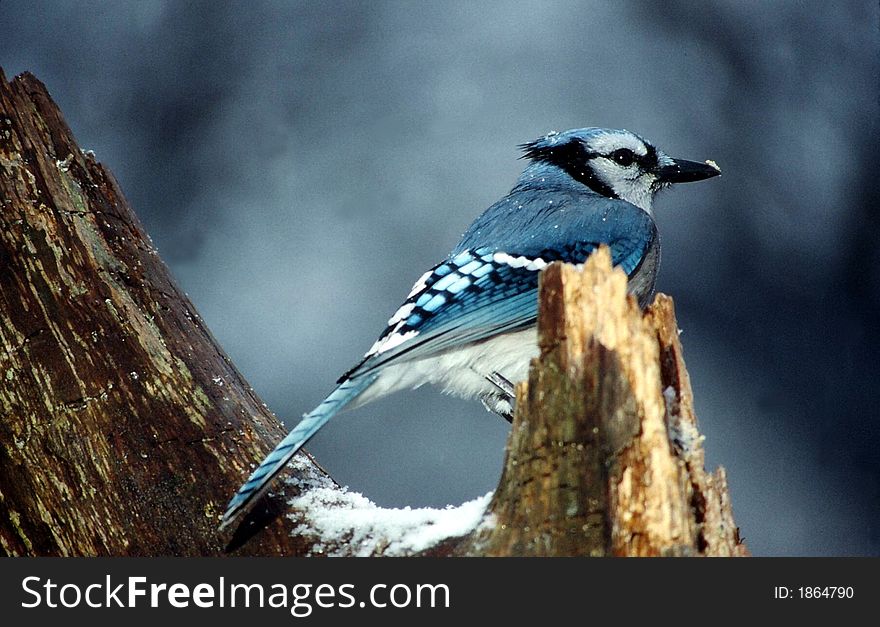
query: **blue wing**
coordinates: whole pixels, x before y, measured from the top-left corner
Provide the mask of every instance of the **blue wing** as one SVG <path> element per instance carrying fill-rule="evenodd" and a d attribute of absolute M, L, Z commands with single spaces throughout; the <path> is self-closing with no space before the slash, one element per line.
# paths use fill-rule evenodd
<path fill-rule="evenodd" d="M 657 234 L 653 220 L 641 210 L 625 202 L 604 200 L 602 213 L 589 212 L 590 207 L 571 207 L 562 200 L 555 210 L 582 210 L 586 215 L 561 229 L 550 224 L 529 226 L 543 229 L 540 245 L 535 240 L 517 241 L 495 235 L 487 239 L 500 245 L 479 245 L 486 237 L 478 219 L 446 261 L 436 266 L 417 282 L 408 298 L 389 321 L 388 326 L 361 362 L 341 378 L 340 382 L 367 374 L 392 361 L 420 359 L 460 346 L 534 325 L 537 317 L 538 271 L 554 260 L 580 264 L 601 244 L 610 247 L 613 262 L 631 276 L 635 273 Z"/>

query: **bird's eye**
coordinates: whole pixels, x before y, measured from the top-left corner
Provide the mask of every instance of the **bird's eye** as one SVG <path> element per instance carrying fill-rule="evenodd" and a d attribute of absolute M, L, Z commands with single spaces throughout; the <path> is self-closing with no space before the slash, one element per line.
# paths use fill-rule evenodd
<path fill-rule="evenodd" d="M 637 160 L 635 155 L 630 149 L 619 149 L 611 153 L 610 157 L 617 163 L 625 167 L 632 165 Z"/>

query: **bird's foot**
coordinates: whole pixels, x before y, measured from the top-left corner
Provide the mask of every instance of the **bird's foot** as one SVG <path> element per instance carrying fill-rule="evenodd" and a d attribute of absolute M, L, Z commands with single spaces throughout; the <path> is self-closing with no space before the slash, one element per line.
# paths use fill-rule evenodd
<path fill-rule="evenodd" d="M 513 383 L 498 372 L 493 371 L 493 372 L 486 376 L 486 379 L 496 387 L 501 393 L 512 401 L 515 399 L 515 386 Z"/>
<path fill-rule="evenodd" d="M 515 398 L 515 385 L 502 375 L 497 372 L 492 372 L 485 378 L 497 388 L 497 391 L 487 392 L 481 395 L 480 399 L 482 403 L 487 410 L 500 416 L 512 424 L 513 416 L 513 409 Z"/>
<path fill-rule="evenodd" d="M 479 397 L 483 405 L 487 410 L 500 416 L 510 423 L 513 421 L 513 405 L 509 397 L 495 393 L 484 393 Z"/>

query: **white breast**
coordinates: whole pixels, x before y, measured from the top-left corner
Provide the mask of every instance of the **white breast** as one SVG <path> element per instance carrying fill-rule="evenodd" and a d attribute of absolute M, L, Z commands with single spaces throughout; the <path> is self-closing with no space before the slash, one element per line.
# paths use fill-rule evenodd
<path fill-rule="evenodd" d="M 483 392 L 497 391 L 485 378 L 489 373 L 498 372 L 514 384 L 527 378 L 529 363 L 538 353 L 536 328 L 532 328 L 506 334 L 475 344 L 425 359 L 394 364 L 385 368 L 375 383 L 354 402 L 353 406 L 361 405 L 395 391 L 416 388 L 427 383 L 438 385 L 447 393 L 464 398 L 473 398 Z"/>

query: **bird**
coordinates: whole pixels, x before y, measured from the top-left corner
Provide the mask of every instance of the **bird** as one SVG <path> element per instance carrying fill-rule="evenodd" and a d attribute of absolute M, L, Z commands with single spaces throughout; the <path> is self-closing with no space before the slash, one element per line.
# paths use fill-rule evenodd
<path fill-rule="evenodd" d="M 657 192 L 674 184 L 704 180 L 721 173 L 714 161 L 696 162 L 671 157 L 631 131 L 590 127 L 550 133 L 519 146 L 528 163 L 510 192 L 479 215 L 445 259 L 418 278 L 406 299 L 389 319 L 385 329 L 359 362 L 339 379 L 333 391 L 299 422 L 251 474 L 230 501 L 222 517 L 220 529 L 227 527 L 252 505 L 296 453 L 338 412 L 362 405 L 396 391 L 415 388 L 430 382 L 462 398 L 479 398 L 487 409 L 511 421 L 515 399 L 514 384 L 527 378 L 530 360 L 538 355 L 536 323 L 539 271 L 554 261 L 581 264 L 600 246 L 609 247 L 613 263 L 628 275 L 628 290 L 643 309 L 652 302 L 660 260 L 660 242 L 652 206 Z"/>

